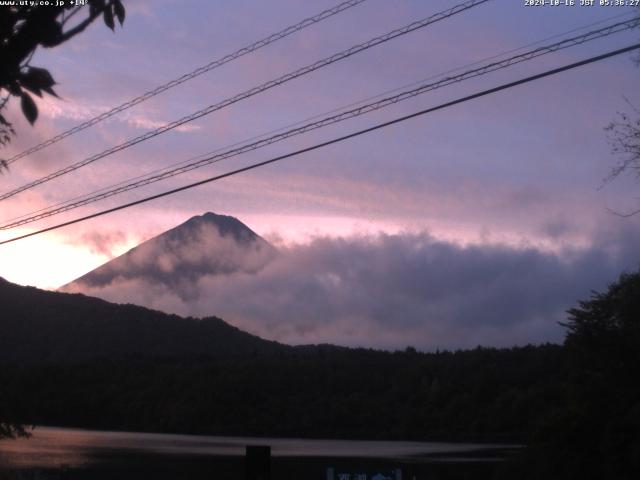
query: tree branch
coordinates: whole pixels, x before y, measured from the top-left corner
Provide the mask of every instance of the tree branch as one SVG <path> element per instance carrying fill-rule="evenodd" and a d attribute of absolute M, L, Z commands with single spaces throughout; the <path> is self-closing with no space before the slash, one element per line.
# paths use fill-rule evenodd
<path fill-rule="evenodd" d="M 99 9 L 95 12 L 91 14 L 83 21 L 68 31 L 63 33 L 58 42 L 51 46 L 56 46 L 66 41 L 85 30 L 98 16 L 100 16 L 106 7 L 104 7 Z"/>
<path fill-rule="evenodd" d="M 630 212 L 624 213 L 616 211 L 607 207 L 606 210 L 610 213 L 622 218 L 627 218 L 640 214 L 640 209 L 635 210 Z"/>

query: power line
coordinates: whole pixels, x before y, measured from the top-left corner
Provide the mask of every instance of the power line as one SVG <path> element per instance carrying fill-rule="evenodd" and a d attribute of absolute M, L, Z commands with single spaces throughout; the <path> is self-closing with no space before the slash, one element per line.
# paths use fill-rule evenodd
<path fill-rule="evenodd" d="M 186 159 L 180 162 L 145 173 L 93 191 L 89 193 L 79 195 L 46 207 L 7 219 L 1 229 L 13 228 L 10 223 L 27 217 L 31 218 L 37 214 L 71 204 L 71 203 L 126 184 L 167 170 L 173 167 L 186 164 L 224 150 L 224 149 L 238 146 L 291 128 L 322 117 L 365 103 L 420 84 L 433 79 L 469 68 L 543 43 L 573 33 L 624 17 L 636 16 L 634 12 L 626 12 L 605 18 L 556 34 L 526 44 L 458 67 L 388 90 L 315 115 L 303 119 L 236 142 L 219 147 L 214 150 Z M 39 220 L 39 217 L 31 221 Z M 57 210 L 53 215 L 58 214 Z"/>
<path fill-rule="evenodd" d="M 423 83 L 427 81 L 453 73 L 520 51 L 569 34 L 584 30 L 591 27 L 624 17 L 636 16 L 634 12 L 628 11 L 623 13 L 604 18 L 530 43 L 456 67 L 389 90 L 325 111 L 288 124 L 215 149 L 167 166 L 106 186 L 89 193 L 82 194 L 36 210 L 7 219 L 5 225 L 0 227 L 0 229 L 9 228 L 9 223 L 18 220 L 65 205 L 78 200 L 124 185 L 129 182 L 147 177 L 154 174 L 163 172 L 173 167 L 186 164 L 218 152 L 247 143 L 316 119 L 362 104 Z"/>
<path fill-rule="evenodd" d="M 499 53 L 446 71 L 395 88 L 366 98 L 332 110 L 318 114 L 288 126 L 293 126 L 331 113 L 332 113 L 393 93 L 418 85 L 424 82 L 466 69 L 513 53 L 521 51 L 527 48 L 536 46 L 548 41 L 598 25 L 617 19 L 624 17 L 634 17 L 637 15 L 633 12 L 627 12 L 603 19 L 557 34 Z M 281 130 L 288 127 L 277 129 Z"/>
<path fill-rule="evenodd" d="M 112 154 L 137 144 L 216 111 L 302 76 L 373 47 L 455 15 L 481 4 L 488 2 L 490 0 L 468 0 L 458 5 L 372 39 L 342 51 L 248 90 L 244 92 L 198 111 L 151 131 L 90 157 L 1 195 L 0 200 L 4 200 L 24 191 L 74 171 L 80 168 Z"/>
<path fill-rule="evenodd" d="M 346 111 L 259 140 L 215 155 L 208 154 L 199 156 L 197 160 L 190 163 L 182 162 L 177 167 L 158 173 L 132 179 L 129 183 L 123 182 L 114 188 L 101 190 L 93 194 L 85 195 L 75 201 L 71 200 L 59 206 L 53 206 L 31 215 L 26 215 L 0 226 L 0 230 L 10 229 L 46 218 L 132 190 L 212 164 L 304 133 L 384 108 L 427 92 L 492 72 L 557 51 L 598 39 L 636 27 L 640 24 L 640 17 L 614 24 L 523 53 L 431 83 L 421 85 L 416 88 Z"/>
<path fill-rule="evenodd" d="M 148 177 L 140 176 L 141 180 L 131 183 L 121 182 L 117 187 L 110 190 L 102 189 L 89 196 L 84 195 L 77 201 L 70 200 L 39 211 L 33 216 L 24 215 L 1 226 L 0 229 L 8 229 L 29 223 L 61 213 L 131 190 L 205 166 L 291 137 L 303 133 L 367 113 L 432 90 L 504 68 L 542 55 L 609 35 L 637 26 L 640 22 L 640 18 L 625 22 L 622 22 L 550 45 L 472 70 L 454 77 L 449 77 L 434 83 L 421 86 L 415 89 L 345 112 L 303 126 L 229 151 L 212 157 L 204 158 L 207 154 L 198 156 L 199 160 L 193 163 L 181 162 L 178 167 L 171 170 L 163 169 L 162 173 Z"/>
<path fill-rule="evenodd" d="M 527 77 L 451 101 L 385 122 L 327 141 L 302 149 L 241 168 L 151 196 L 89 215 L 6 240 L 0 242 L 0 246 L 6 244 L 95 218 L 193 188 L 286 159 L 334 144 L 414 118 L 504 90 L 511 88 L 582 66 L 635 50 L 640 48 L 640 42 L 636 44 L 570 64 Z"/>
<path fill-rule="evenodd" d="M 249 54 L 301 30 L 315 24 L 362 3 L 367 0 L 350 0 L 339 4 L 332 8 L 321 12 L 298 23 L 235 51 L 168 82 L 84 122 L 76 126 L 9 158 L 6 162 L 9 165 L 21 158 L 43 149 L 69 136 L 81 131 L 170 89 L 243 56 Z"/>
<path fill-rule="evenodd" d="M 539 40 L 465 65 L 451 69 L 445 72 L 386 91 L 329 111 L 324 112 L 270 131 L 234 143 L 156 170 L 101 188 L 90 193 L 80 195 L 53 205 L 8 219 L 1 225 L 0 229 L 8 229 L 45 218 L 103 199 L 121 192 L 118 188 L 136 180 L 142 179 L 160 173 L 166 172 L 173 167 L 184 165 L 204 158 L 218 152 L 250 142 L 304 123 L 367 102 L 404 89 L 418 85 L 426 81 L 452 73 L 499 58 L 510 53 L 517 52 L 525 49 L 565 35 L 579 31 L 616 19 L 633 15 L 632 11 L 616 15 Z M 111 193 L 99 198 L 94 198 L 100 193 Z M 584 35 L 593 35 L 597 31 L 592 31 Z M 603 28 L 609 29 L 619 24 Z M 25 222 L 16 222 L 24 218 Z M 44 215 L 37 215 L 44 211 Z M 631 24 L 630 29 L 635 25 Z"/>

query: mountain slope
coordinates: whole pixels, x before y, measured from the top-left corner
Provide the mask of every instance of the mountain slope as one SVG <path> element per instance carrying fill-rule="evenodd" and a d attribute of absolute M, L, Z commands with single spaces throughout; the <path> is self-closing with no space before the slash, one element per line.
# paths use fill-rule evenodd
<path fill-rule="evenodd" d="M 184 318 L 132 305 L 119 305 L 79 294 L 70 294 L 44 291 L 31 287 L 18 286 L 0 278 L 0 305 L 2 309 L 0 320 L 0 361 L 19 362 L 73 360 L 103 357 L 114 358 L 131 355 L 162 357 L 189 355 L 240 356 L 285 351 L 291 347 L 265 340 L 242 331 L 215 317 L 202 319 Z"/>
<path fill-rule="evenodd" d="M 191 287 L 196 280 L 206 275 L 225 275 L 237 272 L 255 273 L 270 261 L 276 253 L 275 248 L 234 217 L 219 215 L 209 212 L 201 216 L 195 216 L 184 223 L 145 242 L 83 276 L 64 286 L 61 290 L 71 292 L 82 292 L 91 289 L 107 287 L 112 284 L 125 281 L 136 281 L 165 286 L 186 301 L 194 294 Z"/>

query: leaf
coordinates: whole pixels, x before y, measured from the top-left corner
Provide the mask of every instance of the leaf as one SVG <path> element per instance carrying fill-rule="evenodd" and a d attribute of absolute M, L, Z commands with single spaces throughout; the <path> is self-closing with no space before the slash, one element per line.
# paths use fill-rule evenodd
<path fill-rule="evenodd" d="M 30 91 L 40 97 L 42 97 L 41 88 L 39 87 L 37 79 L 24 74 L 20 74 L 20 83 L 22 87 Z"/>
<path fill-rule="evenodd" d="M 94 17 L 98 16 L 101 11 L 105 8 L 105 0 L 89 0 L 90 12 L 90 17 Z"/>
<path fill-rule="evenodd" d="M 22 92 L 21 99 L 21 108 L 25 116 L 31 125 L 33 125 L 38 116 L 38 111 L 37 107 L 35 103 L 29 94 L 25 92 Z"/>
<path fill-rule="evenodd" d="M 58 97 L 54 90 L 51 87 L 57 83 L 46 69 L 34 67 L 30 67 L 25 73 L 20 73 L 20 79 L 22 86 L 39 96 L 41 96 L 41 91 L 45 91 L 51 95 Z"/>
<path fill-rule="evenodd" d="M 47 88 L 43 88 L 44 91 L 53 96 L 57 98 L 61 98 L 59 96 L 52 88 L 48 87 Z"/>
<path fill-rule="evenodd" d="M 52 47 L 56 46 L 61 43 L 63 29 L 62 28 L 62 24 L 56 21 L 52 22 L 48 22 L 43 24 L 40 28 L 39 35 L 40 33 L 40 44 L 46 47 Z"/>
<path fill-rule="evenodd" d="M 41 88 L 50 87 L 56 84 L 55 80 L 54 80 L 49 71 L 43 68 L 33 67 L 29 67 L 27 74 L 32 77 L 37 78 Z"/>
<path fill-rule="evenodd" d="M 114 4 L 113 5 L 115 14 L 121 26 L 122 26 L 125 19 L 125 13 L 126 15 L 125 9 L 123 5 L 120 0 L 114 0 Z"/>
<path fill-rule="evenodd" d="M 11 94 L 15 96 L 20 96 L 22 93 L 20 86 L 16 80 L 12 79 L 6 86 L 6 87 Z"/>
<path fill-rule="evenodd" d="M 112 9 L 108 7 L 104 10 L 104 14 L 103 16 L 105 24 L 113 31 L 115 30 L 115 25 L 113 13 Z"/>
<path fill-rule="evenodd" d="M 23 88 L 27 89 L 28 90 L 39 97 L 42 97 L 42 93 L 40 89 L 36 87 L 27 85 L 28 84 L 22 83 Z"/>
<path fill-rule="evenodd" d="M 10 134 L 14 135 L 15 131 L 12 125 L 12 123 L 8 122 L 5 117 L 1 114 L 0 115 L 0 125 L 2 125 L 0 128 L 0 133 L 6 137 Z"/>

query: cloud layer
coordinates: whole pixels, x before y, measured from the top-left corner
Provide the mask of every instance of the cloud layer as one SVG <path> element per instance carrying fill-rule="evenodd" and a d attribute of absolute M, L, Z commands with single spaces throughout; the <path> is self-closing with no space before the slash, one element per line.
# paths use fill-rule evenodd
<path fill-rule="evenodd" d="M 215 314 L 255 333 L 289 342 L 333 341 L 346 344 L 437 347 L 521 343 L 561 338 L 562 311 L 615 277 L 622 269 L 636 266 L 638 257 L 625 239 L 634 237 L 620 225 L 598 234 L 608 208 L 623 212 L 633 209 L 638 185 L 632 180 L 595 191 L 614 163 L 603 128 L 625 104 L 624 95 L 637 104 L 637 67 L 626 57 L 619 57 L 533 84 L 486 97 L 234 177 L 0 249 L 0 275 L 13 281 L 45 287 L 64 284 L 132 245 L 209 208 L 248 218 L 260 234 L 271 232 L 295 243 L 312 237 L 349 235 L 365 226 L 368 232 L 385 230 L 387 237 L 361 235 L 348 240 L 323 238 L 281 251 L 279 257 L 255 275 L 251 270 L 219 277 L 207 274 L 173 284 L 146 284 L 133 277 L 94 291 L 98 295 L 193 315 Z M 2 215 L 5 220 L 213 151 L 417 81 L 430 81 L 464 65 L 605 19 L 607 9 L 523 9 L 518 2 L 490 3 L 367 51 L 120 152 L 3 202 Z M 90 117 L 276 31 L 335 5 L 335 1 L 213 2 L 192 0 L 189 8 L 177 8 L 174 0 L 139 0 L 128 9 L 126 26 L 115 34 L 97 22 L 76 41 L 36 53 L 33 64 L 51 69 L 63 100 L 38 99 L 41 115 L 34 129 L 27 124 L 16 101 L 10 101 L 8 114 L 19 132 L 3 155 L 10 156 L 61 132 Z M 144 130 L 179 118 L 341 50 L 451 6 L 450 1 L 391 2 L 371 1 L 200 77 L 20 161 L 0 179 L 5 192 L 141 134 Z M 297 137 L 222 163 L 137 190 L 13 231 L 0 232 L 3 239 L 129 202 L 258 161 L 274 157 L 502 83 L 591 56 L 635 40 L 636 31 L 570 49 L 421 96 L 375 113 Z M 163 266 L 172 275 L 177 260 L 164 254 Z M 224 258 L 236 258 L 232 245 Z M 395 235 L 407 228 L 413 235 Z"/>
<path fill-rule="evenodd" d="M 473 347 L 479 344 L 501 346 L 562 340 L 563 331 L 557 322 L 565 319 L 565 310 L 588 296 L 591 289 L 603 289 L 623 270 L 636 268 L 640 250 L 640 234 L 630 227 L 615 235 L 601 234 L 597 244 L 581 249 L 565 249 L 559 253 L 500 245 L 464 246 L 436 239 L 426 233 L 328 238 L 317 238 L 308 244 L 282 248 L 274 259 L 258 272 L 244 269 L 225 275 L 204 275 L 179 289 L 138 279 L 123 279 L 101 288 L 84 288 L 85 293 L 118 302 L 141 303 L 152 308 L 192 316 L 216 315 L 241 328 L 264 337 L 294 344 L 330 342 L 338 344 L 396 348 L 412 345 L 424 349 Z M 231 262 L 243 262 L 242 251 L 227 249 L 225 255 L 238 255 Z M 186 300 L 182 288 L 188 288 L 193 294 Z"/>

